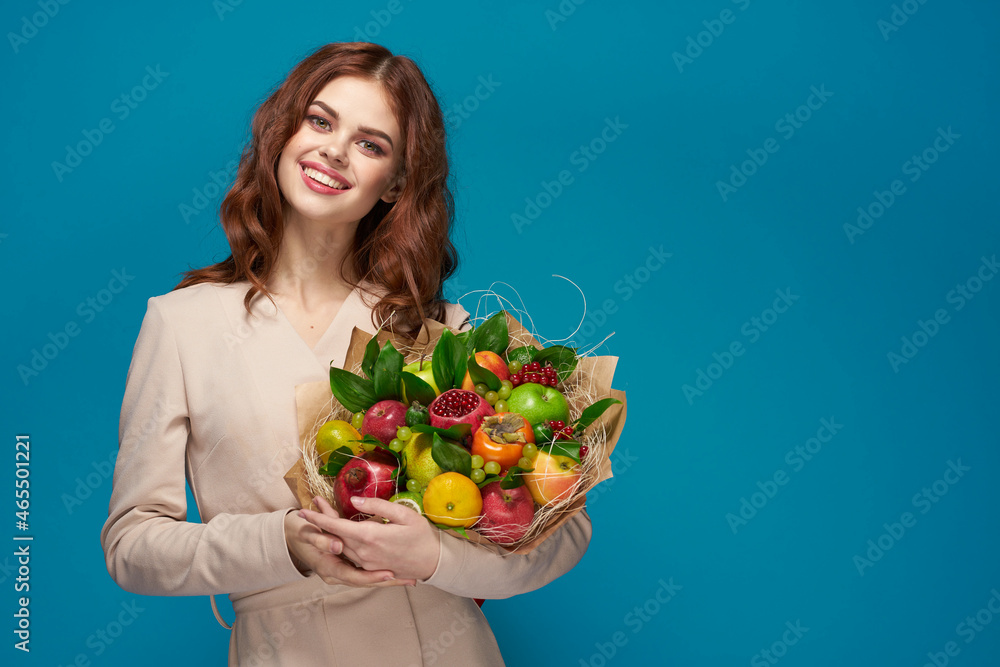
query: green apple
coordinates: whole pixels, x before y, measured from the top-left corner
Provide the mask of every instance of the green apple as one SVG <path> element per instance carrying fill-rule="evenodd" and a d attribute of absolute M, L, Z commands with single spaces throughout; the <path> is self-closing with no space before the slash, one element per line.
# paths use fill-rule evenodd
<path fill-rule="evenodd" d="M 430 358 L 428 357 L 403 366 L 402 370 L 411 373 L 430 385 L 437 396 L 441 393 L 435 382 Z M 409 405 L 411 401 L 403 388 L 403 402 Z"/>
<path fill-rule="evenodd" d="M 568 424 L 570 420 L 568 404 L 564 396 L 555 388 L 531 382 L 520 385 L 513 389 L 507 401 L 507 411 L 519 413 L 533 426 L 551 421 L 562 421 Z"/>

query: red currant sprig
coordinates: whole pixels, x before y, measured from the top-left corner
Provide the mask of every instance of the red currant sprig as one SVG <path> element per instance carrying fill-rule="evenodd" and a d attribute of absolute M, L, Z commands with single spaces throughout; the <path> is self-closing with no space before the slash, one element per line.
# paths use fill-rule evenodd
<path fill-rule="evenodd" d="M 519 372 L 511 376 L 510 380 L 515 387 L 525 383 L 536 383 L 545 386 L 556 387 L 559 381 L 558 374 L 552 365 L 547 363 L 543 368 L 537 360 L 523 366 Z"/>
<path fill-rule="evenodd" d="M 549 420 L 548 425 L 551 428 L 556 439 L 565 440 L 571 440 L 574 436 L 573 428 L 565 424 L 565 422 L 561 420 Z"/>

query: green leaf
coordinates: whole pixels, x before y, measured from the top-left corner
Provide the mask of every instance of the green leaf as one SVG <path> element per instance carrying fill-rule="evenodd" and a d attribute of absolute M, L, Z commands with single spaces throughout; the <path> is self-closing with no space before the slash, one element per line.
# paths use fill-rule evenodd
<path fill-rule="evenodd" d="M 380 400 L 401 398 L 401 381 L 400 377 L 404 360 L 403 355 L 396 350 L 390 341 L 386 341 L 374 365 L 373 371 L 374 375 L 373 379 L 376 398 Z"/>
<path fill-rule="evenodd" d="M 361 365 L 363 374 L 370 379 L 374 379 L 373 374 L 374 365 L 379 353 L 379 344 L 376 335 L 370 340 L 365 347 L 365 353 Z"/>
<path fill-rule="evenodd" d="M 454 387 L 455 367 L 457 352 L 465 349 L 460 345 L 451 331 L 446 329 L 435 346 L 431 359 L 434 381 L 442 393 Z"/>
<path fill-rule="evenodd" d="M 331 477 L 335 477 L 344 466 L 349 461 L 354 457 L 353 452 L 349 446 L 341 446 L 331 452 L 326 463 L 319 470 L 319 474 Z"/>
<path fill-rule="evenodd" d="M 491 475 L 486 475 L 483 481 L 477 484 L 478 488 L 482 489 L 487 485 L 493 482 L 500 481 L 501 477 L 497 475 L 489 474 Z"/>
<path fill-rule="evenodd" d="M 469 539 L 467 532 L 465 528 L 461 526 L 457 526 L 455 527 L 450 527 L 451 530 L 453 530 L 464 538 Z"/>
<path fill-rule="evenodd" d="M 466 351 L 466 356 L 472 355 L 475 351 L 475 329 L 470 329 L 457 334 L 455 338 L 458 343 L 463 346 Z"/>
<path fill-rule="evenodd" d="M 438 435 L 443 438 L 459 442 L 463 441 L 470 436 L 472 427 L 468 424 L 463 423 L 456 424 L 446 429 L 439 428 L 424 424 L 415 425 L 411 427 L 411 431 L 417 433 L 429 433 Z"/>
<path fill-rule="evenodd" d="M 400 375 L 403 384 L 405 388 L 405 393 L 409 402 L 416 401 L 425 406 L 429 405 L 434 399 L 436 395 L 433 388 L 421 378 L 407 371 L 402 371 Z"/>
<path fill-rule="evenodd" d="M 595 421 L 611 406 L 617 404 L 621 404 L 620 400 L 612 398 L 606 398 L 598 401 L 586 408 L 578 419 L 573 424 L 574 430 L 582 430 L 588 427 Z"/>
<path fill-rule="evenodd" d="M 473 335 L 475 351 L 491 351 L 501 356 L 509 345 L 509 333 L 506 318 L 504 311 L 500 311 L 491 317 L 475 329 Z"/>
<path fill-rule="evenodd" d="M 444 472 L 458 472 L 466 476 L 471 475 L 471 455 L 466 449 L 454 442 L 441 438 L 436 432 L 433 437 L 432 448 L 432 458 Z"/>
<path fill-rule="evenodd" d="M 512 489 L 524 485 L 523 473 L 532 472 L 534 469 L 527 469 L 527 470 L 515 465 L 510 467 L 500 483 L 501 489 Z"/>
<path fill-rule="evenodd" d="M 538 361 L 543 366 L 550 362 L 556 370 L 560 381 L 566 380 L 576 368 L 577 362 L 576 349 L 570 347 L 559 345 L 556 345 L 544 348 L 535 355 L 534 361 Z"/>
<path fill-rule="evenodd" d="M 576 463 L 580 463 L 580 457 L 579 452 L 581 443 L 570 440 L 557 440 L 551 444 L 537 448 L 541 451 L 544 451 L 549 454 L 555 456 L 564 456 L 573 459 Z"/>
<path fill-rule="evenodd" d="M 490 370 L 479 365 L 474 356 L 468 357 L 468 370 L 472 382 L 476 384 L 483 383 L 487 385 L 490 390 L 496 391 L 501 387 L 501 382 L 498 376 Z"/>
<path fill-rule="evenodd" d="M 538 351 L 538 349 L 532 346 L 522 346 L 511 350 L 507 355 L 508 362 L 519 361 L 524 365 L 531 363 L 534 359 Z"/>
<path fill-rule="evenodd" d="M 352 412 L 357 412 L 366 410 L 377 401 L 374 384 L 370 379 L 363 378 L 342 369 L 331 366 L 330 373 L 331 390 L 339 402 L 348 410 Z"/>

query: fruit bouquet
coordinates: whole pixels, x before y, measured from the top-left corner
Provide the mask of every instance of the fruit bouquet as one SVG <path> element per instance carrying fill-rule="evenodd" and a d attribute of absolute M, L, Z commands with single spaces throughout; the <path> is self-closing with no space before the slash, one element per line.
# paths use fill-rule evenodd
<path fill-rule="evenodd" d="M 374 337 L 355 328 L 344 368 L 330 367 L 330 381 L 297 386 L 296 391 L 303 456 L 284 477 L 305 507 L 310 507 L 315 496 L 325 497 L 345 518 L 366 519 L 351 503 L 351 496 L 378 497 L 407 505 L 444 530 L 452 530 L 475 542 L 500 544 L 511 551 L 528 552 L 584 506 L 586 491 L 611 476 L 610 455 L 625 422 L 625 394 L 610 387 L 617 357 L 580 356 L 575 349 L 561 345 L 542 346 L 513 316 L 502 310 L 472 329 L 458 333 L 427 319 L 415 342 L 399 339 L 382 330 Z"/>

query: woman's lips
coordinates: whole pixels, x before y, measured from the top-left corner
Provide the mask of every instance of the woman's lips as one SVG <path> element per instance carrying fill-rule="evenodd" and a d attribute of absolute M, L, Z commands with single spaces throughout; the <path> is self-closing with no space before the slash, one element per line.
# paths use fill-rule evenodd
<path fill-rule="evenodd" d="M 305 173 L 305 167 L 300 164 L 300 175 L 307 187 L 320 194 L 331 195 L 341 194 L 349 190 L 350 188 L 339 189 L 326 185 L 315 180 Z"/>

